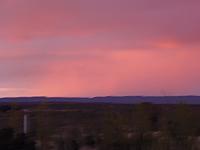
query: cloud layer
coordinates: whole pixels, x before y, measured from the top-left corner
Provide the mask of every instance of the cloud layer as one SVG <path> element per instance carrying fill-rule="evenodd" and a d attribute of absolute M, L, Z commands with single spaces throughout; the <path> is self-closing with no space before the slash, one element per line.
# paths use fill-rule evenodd
<path fill-rule="evenodd" d="M 196 0 L 122 0 L 26 0 L 0 0 L 0 96 L 23 96 L 36 95 L 59 96 L 85 96 L 108 95 L 162 95 L 164 90 L 168 95 L 197 94 L 200 89 L 200 81 L 198 78 L 200 75 L 200 61 L 197 56 L 200 56 L 200 13 L 199 9 L 200 1 Z"/>

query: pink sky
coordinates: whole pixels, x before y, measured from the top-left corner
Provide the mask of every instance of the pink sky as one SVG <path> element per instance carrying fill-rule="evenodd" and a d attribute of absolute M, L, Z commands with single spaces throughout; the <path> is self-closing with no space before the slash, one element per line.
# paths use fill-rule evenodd
<path fill-rule="evenodd" d="M 0 97 L 9 96 L 34 96 L 38 95 L 51 96 L 94 96 L 117 95 L 199 95 L 200 87 L 200 0 L 0 0 Z"/>

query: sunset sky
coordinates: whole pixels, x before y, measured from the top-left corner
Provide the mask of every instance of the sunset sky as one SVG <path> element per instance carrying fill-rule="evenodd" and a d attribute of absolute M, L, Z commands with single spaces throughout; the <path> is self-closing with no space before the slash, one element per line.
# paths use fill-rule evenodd
<path fill-rule="evenodd" d="M 128 95 L 200 95 L 200 0 L 0 0 L 0 97 L 11 96 L 87 96 Z"/>

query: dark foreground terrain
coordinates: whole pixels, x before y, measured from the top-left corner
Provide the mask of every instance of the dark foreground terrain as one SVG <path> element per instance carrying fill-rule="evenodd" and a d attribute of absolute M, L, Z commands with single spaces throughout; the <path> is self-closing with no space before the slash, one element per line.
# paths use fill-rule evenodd
<path fill-rule="evenodd" d="M 32 150 L 36 149 L 41 150 L 119 150 L 200 150 L 200 105 L 191 105 L 182 103 L 176 104 L 154 104 L 145 102 L 138 104 L 124 104 L 102 103 L 83 103 L 61 102 L 48 102 L 45 101 L 37 103 L 28 103 L 22 102 L 18 103 L 14 102 L 0 104 L 0 149 L 5 150 Z"/>

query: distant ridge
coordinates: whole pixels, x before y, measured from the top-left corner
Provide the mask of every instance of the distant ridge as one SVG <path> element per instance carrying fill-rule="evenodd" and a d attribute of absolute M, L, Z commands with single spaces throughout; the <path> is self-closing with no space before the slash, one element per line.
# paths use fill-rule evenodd
<path fill-rule="evenodd" d="M 189 104 L 200 104 L 200 96 L 109 96 L 105 97 L 95 97 L 91 98 L 83 97 L 10 97 L 0 98 L 0 103 L 32 103 L 51 102 L 66 102 L 85 103 L 107 103 L 126 104 L 135 104 L 143 102 L 149 102 L 157 104 L 174 104 L 182 102 Z"/>

